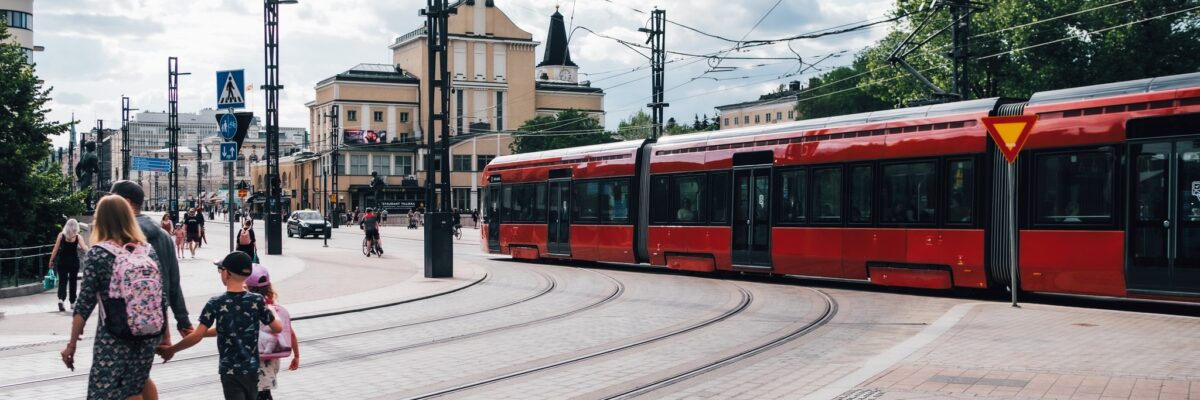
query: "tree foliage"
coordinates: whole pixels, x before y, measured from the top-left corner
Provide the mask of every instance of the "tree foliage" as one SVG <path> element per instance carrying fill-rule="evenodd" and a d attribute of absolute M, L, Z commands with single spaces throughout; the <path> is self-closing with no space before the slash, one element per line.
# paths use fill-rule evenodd
<path fill-rule="evenodd" d="M 1024 97 L 1040 91 L 1191 72 L 1200 68 L 1200 16 L 1195 12 L 1179 12 L 1195 6 L 1195 2 L 1180 0 L 1141 0 L 1115 3 L 1111 0 L 996 0 L 972 15 L 969 48 L 969 98 Z M 897 46 L 931 11 L 924 0 L 897 0 L 893 15 L 907 15 L 886 37 L 860 53 L 852 66 L 834 70 L 817 79 L 831 91 L 846 89 L 851 81 L 862 93 L 852 90 L 819 98 L 822 88 L 805 92 L 799 106 L 803 118 L 843 114 L 881 108 L 929 98 L 932 92 L 900 67 L 891 65 L 887 58 Z M 947 30 L 913 52 L 905 59 L 937 86 L 949 92 L 952 88 L 952 61 L 946 55 L 952 47 L 952 37 Z M 914 43 L 922 41 L 935 31 L 950 24 L 949 12 L 942 8 L 915 38 Z M 862 76 L 835 84 L 828 84 L 857 74 Z"/>
<path fill-rule="evenodd" d="M 69 193 L 67 178 L 47 162 L 50 155 L 50 136 L 65 132 L 70 125 L 47 121 L 45 104 L 49 101 L 50 88 L 45 90 L 34 73 L 34 67 L 28 63 L 24 50 L 9 41 L 10 35 L 6 26 L 0 24 L 0 118 L 0 170 L 3 177 L 0 181 L 0 204 L 5 205 L 0 212 L 0 248 L 48 244 L 54 240 L 54 234 L 63 222 L 61 215 L 77 215 L 83 211 L 82 194 Z"/>
<path fill-rule="evenodd" d="M 605 132 L 601 123 L 585 112 L 573 109 L 564 110 L 553 116 L 538 116 L 526 121 L 513 135 L 515 139 L 510 146 L 511 151 L 515 154 L 613 142 L 619 140 L 610 134 Z"/>
<path fill-rule="evenodd" d="M 627 140 L 645 139 L 650 137 L 652 132 L 652 120 L 651 115 L 647 113 L 643 110 L 639 110 L 638 112 L 630 116 L 629 119 L 620 121 L 617 133 L 622 139 Z"/>
<path fill-rule="evenodd" d="M 866 66 L 866 60 L 860 57 L 849 66 L 835 69 L 819 77 L 810 78 L 808 85 L 798 101 L 797 106 L 797 113 L 804 119 L 816 118 L 872 111 L 889 108 L 890 104 L 856 88 L 863 78 Z"/>

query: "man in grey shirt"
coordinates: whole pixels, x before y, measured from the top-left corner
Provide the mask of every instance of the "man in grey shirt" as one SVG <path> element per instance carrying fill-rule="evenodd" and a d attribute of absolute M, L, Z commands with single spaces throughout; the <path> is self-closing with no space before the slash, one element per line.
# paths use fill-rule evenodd
<path fill-rule="evenodd" d="M 189 320 L 183 293 L 180 287 L 180 278 L 178 263 L 171 238 L 160 226 L 158 222 L 148 216 L 141 213 L 141 208 L 144 198 L 144 192 L 140 185 L 132 181 L 126 180 L 121 180 L 114 183 L 109 192 L 123 197 L 129 202 L 135 214 L 139 226 L 150 244 L 157 254 L 160 262 L 160 272 L 165 284 L 167 295 L 167 302 L 177 321 L 177 328 L 182 336 L 187 336 L 193 328 Z"/>

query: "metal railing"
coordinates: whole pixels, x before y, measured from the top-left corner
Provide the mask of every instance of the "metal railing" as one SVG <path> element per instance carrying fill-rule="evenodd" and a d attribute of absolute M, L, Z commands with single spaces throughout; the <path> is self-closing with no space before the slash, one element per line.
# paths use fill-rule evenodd
<path fill-rule="evenodd" d="M 54 245 L 43 245 L 40 246 L 0 249 L 0 288 L 15 287 L 30 283 L 41 282 L 48 271 L 47 262 Z"/>

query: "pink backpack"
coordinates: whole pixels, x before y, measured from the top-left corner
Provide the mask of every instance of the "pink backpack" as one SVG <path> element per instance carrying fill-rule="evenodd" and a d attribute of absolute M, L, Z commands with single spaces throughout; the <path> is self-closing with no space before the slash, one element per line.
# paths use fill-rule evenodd
<path fill-rule="evenodd" d="M 118 338 L 133 340 L 151 338 L 165 331 L 166 324 L 165 310 L 163 300 L 163 283 L 158 265 L 150 256 L 151 247 L 145 243 L 129 244 L 121 247 L 109 241 L 96 244 L 115 256 L 111 278 L 108 290 L 108 299 L 102 299 L 101 318 L 106 330 Z"/>
<path fill-rule="evenodd" d="M 290 315 L 284 307 L 272 304 L 267 306 L 274 310 L 283 327 L 280 333 L 273 333 L 268 325 L 263 325 L 260 327 L 258 343 L 259 358 L 263 360 L 271 360 L 285 358 L 291 355 L 292 349 L 292 329 L 290 323 Z"/>

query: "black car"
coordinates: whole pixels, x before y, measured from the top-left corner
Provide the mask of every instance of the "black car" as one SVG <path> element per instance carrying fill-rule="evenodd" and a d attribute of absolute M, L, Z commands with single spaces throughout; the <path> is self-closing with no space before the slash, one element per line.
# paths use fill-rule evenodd
<path fill-rule="evenodd" d="M 290 237 L 297 235 L 302 238 L 309 235 L 317 237 L 323 234 L 325 238 L 330 238 L 331 234 L 331 226 L 322 216 L 319 212 L 311 210 L 294 211 L 287 221 L 287 235 Z"/>

